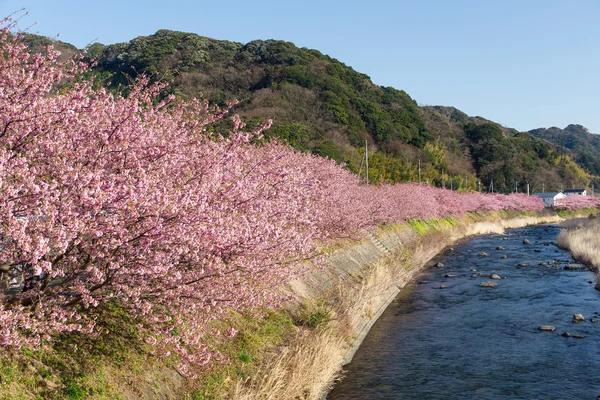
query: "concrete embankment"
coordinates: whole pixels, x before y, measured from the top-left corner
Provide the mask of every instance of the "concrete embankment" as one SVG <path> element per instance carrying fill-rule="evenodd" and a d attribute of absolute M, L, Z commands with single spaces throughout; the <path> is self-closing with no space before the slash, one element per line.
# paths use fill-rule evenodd
<path fill-rule="evenodd" d="M 403 287 L 426 267 L 435 263 L 435 256 L 460 239 L 471 235 L 491 233 L 502 233 L 504 229 L 521 227 L 533 224 L 558 222 L 563 219 L 553 214 L 543 214 L 536 216 L 510 216 L 494 213 L 483 216 L 468 216 L 460 220 L 453 219 L 391 227 L 375 233 L 365 233 L 364 238 L 361 242 L 345 246 L 330 254 L 324 268 L 313 268 L 303 280 L 292 282 L 286 289 L 286 293 L 294 296 L 297 300 L 290 303 L 289 308 L 296 312 L 310 313 L 311 305 L 317 304 L 321 313 L 325 308 L 329 316 L 327 323 L 319 329 L 306 330 L 292 338 L 282 355 L 274 358 L 262 370 L 263 376 L 253 382 L 238 385 L 237 398 L 292 398 L 315 399 L 323 398 L 339 376 L 343 365 L 349 362 L 374 323 Z M 289 348 L 293 348 L 294 356 L 289 355 Z"/>
<path fill-rule="evenodd" d="M 435 256 L 460 239 L 472 235 L 494 233 L 503 233 L 505 229 L 516 228 L 534 224 L 560 222 L 561 218 L 555 215 L 521 217 L 506 219 L 497 219 L 492 217 L 489 221 L 461 222 L 454 226 L 441 226 L 433 227 L 422 235 L 414 229 L 408 228 L 378 234 L 367 234 L 367 240 L 335 252 L 329 257 L 326 268 L 311 270 L 307 279 L 290 283 L 291 293 L 301 302 L 325 296 L 333 300 L 338 297 L 337 301 L 351 306 L 341 312 L 352 321 L 350 328 L 352 333 L 343 360 L 344 364 L 351 361 L 352 357 L 373 324 L 402 288 L 425 268 Z M 353 293 L 357 295 L 349 299 Z M 329 293 L 333 288 L 335 293 Z"/>

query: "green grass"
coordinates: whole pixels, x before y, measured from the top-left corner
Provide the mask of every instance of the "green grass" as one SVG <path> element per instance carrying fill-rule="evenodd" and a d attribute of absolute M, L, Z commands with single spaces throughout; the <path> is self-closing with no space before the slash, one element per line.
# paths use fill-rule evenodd
<path fill-rule="evenodd" d="M 445 217 L 443 218 L 433 218 L 426 221 L 422 220 L 409 220 L 408 225 L 413 229 L 420 235 L 424 235 L 432 231 L 436 231 L 445 229 L 453 227 L 462 223 L 455 217 Z"/>
<path fill-rule="evenodd" d="M 300 326 L 305 326 L 313 329 L 326 326 L 328 321 L 331 319 L 331 312 L 327 308 L 322 300 L 316 300 L 314 301 L 308 301 L 304 302 L 301 308 L 294 316 L 295 323 Z"/>
<path fill-rule="evenodd" d="M 232 377 L 246 378 L 257 372 L 263 358 L 264 352 L 282 343 L 290 332 L 294 330 L 295 322 L 286 310 L 266 312 L 261 315 L 252 314 L 234 315 L 231 320 L 239 331 L 232 341 L 224 343 L 219 350 L 230 362 L 219 366 L 210 373 L 199 378 L 195 385 L 196 389 L 188 397 L 193 400 L 205 400 L 218 398 L 229 389 L 230 385 L 236 382 Z"/>
<path fill-rule="evenodd" d="M 571 210 L 556 210 L 556 214 L 562 218 L 566 218 L 580 216 L 588 216 L 600 212 L 599 208 L 583 208 L 585 209 Z"/>
<path fill-rule="evenodd" d="M 421 220 L 409 220 L 408 223 L 415 231 L 421 235 L 425 235 L 431 228 L 429 224 L 425 221 Z"/>
<path fill-rule="evenodd" d="M 432 219 L 428 220 L 428 224 L 435 227 L 437 229 L 443 229 L 450 228 L 459 224 L 459 221 L 454 217 L 444 217 L 446 218 L 436 219 Z"/>
<path fill-rule="evenodd" d="M 81 400 L 83 399 L 89 394 L 87 390 L 83 388 L 76 383 L 74 382 L 70 382 L 65 388 L 64 393 L 66 397 L 67 398 L 71 400 Z"/>
<path fill-rule="evenodd" d="M 43 349 L 22 348 L 18 351 L 5 351 L 0 354 L 0 399 L 27 398 L 79 400 L 92 397 L 118 399 L 123 397 L 118 385 L 144 370 L 135 366 L 151 365 L 145 343 L 138 337 L 138 330 L 134 322 L 122 308 L 111 303 L 94 310 L 98 327 L 104 331 L 97 337 L 76 333 L 56 335 L 51 342 L 46 343 Z M 103 368 L 111 372 L 111 376 L 104 375 Z"/>

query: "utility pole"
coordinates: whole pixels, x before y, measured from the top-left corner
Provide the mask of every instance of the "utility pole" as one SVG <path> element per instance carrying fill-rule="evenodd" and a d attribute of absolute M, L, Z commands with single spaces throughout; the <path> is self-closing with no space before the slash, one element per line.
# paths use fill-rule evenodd
<path fill-rule="evenodd" d="M 367 186 L 369 183 L 369 173 L 368 156 L 368 145 L 366 139 L 365 141 L 365 151 L 366 169 L 366 180 Z"/>
<path fill-rule="evenodd" d="M 453 191 L 453 180 L 452 177 L 450 182 L 451 184 L 451 191 Z"/>
<path fill-rule="evenodd" d="M 421 166 L 420 159 L 418 159 L 418 178 L 420 184 L 421 182 Z"/>
<path fill-rule="evenodd" d="M 527 184 L 527 194 L 529 197 L 530 193 L 530 187 L 528 182 Z"/>
<path fill-rule="evenodd" d="M 515 193 L 518 193 L 518 189 L 517 182 L 515 179 Z"/>
<path fill-rule="evenodd" d="M 479 191 L 481 194 L 481 180 L 478 180 Z"/>
<path fill-rule="evenodd" d="M 491 193 L 494 193 L 493 178 L 491 179 L 491 183 L 490 187 Z"/>
<path fill-rule="evenodd" d="M 545 190 L 545 183 L 542 183 L 542 191 L 544 194 Z"/>
<path fill-rule="evenodd" d="M 469 175 L 465 174 L 465 192 L 468 191 L 468 176 Z"/>

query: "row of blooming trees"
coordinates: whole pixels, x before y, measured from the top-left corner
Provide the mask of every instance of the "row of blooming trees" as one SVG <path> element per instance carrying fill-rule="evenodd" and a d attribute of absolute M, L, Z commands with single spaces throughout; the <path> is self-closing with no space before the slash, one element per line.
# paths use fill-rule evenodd
<path fill-rule="evenodd" d="M 318 254 L 319 245 L 328 238 L 351 235 L 359 229 L 383 223 L 429 218 L 480 210 L 540 210 L 541 200 L 523 195 L 495 195 L 463 194 L 416 184 L 371 187 L 360 185 L 358 179 L 331 160 L 297 152 L 278 142 L 254 144 L 268 124 L 247 130 L 237 116 L 233 117 L 234 129 L 225 137 L 208 134 L 206 128 L 225 114 L 197 101 L 183 102 L 171 97 L 157 103 L 160 87 L 151 85 L 143 78 L 133 83 L 124 97 L 93 89 L 92 82 L 81 78 L 87 67 L 76 61 L 60 64 L 52 47 L 43 55 L 30 53 L 19 36 L 10 34 L 11 22 L 6 20 L 0 32 L 0 45 L 5 55 L 0 60 L 0 273 L 5 278 L 0 287 L 0 346 L 38 345 L 59 332 L 95 332 L 95 323 L 87 310 L 112 301 L 126 308 L 148 332 L 148 342 L 175 352 L 187 363 L 202 364 L 209 361 L 212 353 L 203 339 L 208 334 L 210 321 L 220 318 L 225 309 L 240 310 L 274 304 L 280 300 L 272 289 L 302 272 L 302 261 Z M 8 288 L 9 278 L 25 271 L 29 276 L 25 288 Z"/>
<path fill-rule="evenodd" d="M 560 209 L 571 210 L 575 210 L 585 208 L 596 208 L 600 207 L 600 197 L 590 196 L 573 195 L 557 200 L 555 208 Z"/>

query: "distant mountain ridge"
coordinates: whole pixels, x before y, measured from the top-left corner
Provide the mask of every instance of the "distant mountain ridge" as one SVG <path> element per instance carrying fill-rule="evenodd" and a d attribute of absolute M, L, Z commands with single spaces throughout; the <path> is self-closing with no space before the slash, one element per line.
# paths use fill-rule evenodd
<path fill-rule="evenodd" d="M 533 136 L 544 139 L 555 145 L 560 147 L 584 168 L 595 175 L 600 175 L 600 135 L 590 133 L 588 129 L 581 125 L 575 124 L 571 124 L 562 129 L 556 127 L 546 128 L 540 128 L 529 131 Z"/>
<path fill-rule="evenodd" d="M 106 45 L 94 43 L 87 50 L 87 57 L 96 61 L 93 71 L 99 84 L 106 85 L 110 90 L 119 91 L 128 81 L 129 77 L 143 72 L 170 83 L 167 92 L 185 98 L 203 96 L 221 107 L 233 98 L 241 100 L 234 110 L 249 124 L 273 118 L 274 124 L 267 134 L 281 138 L 297 149 L 332 158 L 347 165 L 350 170 L 364 174 L 364 170 L 359 171 L 366 141 L 371 149 L 369 164 L 369 181 L 376 183 L 384 180 L 391 182 L 418 181 L 420 164 L 421 180 L 439 186 L 476 189 L 480 180 L 484 191 L 488 189 L 493 181 L 495 191 L 526 191 L 527 183 L 534 190 L 555 188 L 575 182 L 580 186 L 587 185 L 600 174 L 600 158 L 593 154 L 552 141 L 551 136 L 507 128 L 481 117 L 472 117 L 453 107 L 431 106 L 420 107 L 404 90 L 375 85 L 368 76 L 317 50 L 299 48 L 292 43 L 278 40 L 256 40 L 245 44 L 208 38 L 191 33 L 159 30 L 155 34 L 136 38 L 129 42 Z M 29 34 L 26 38 L 38 52 L 41 43 L 48 39 Z M 73 55 L 73 46 L 57 41 L 55 47 Z"/>

